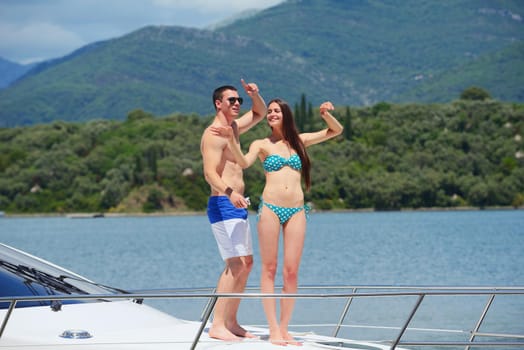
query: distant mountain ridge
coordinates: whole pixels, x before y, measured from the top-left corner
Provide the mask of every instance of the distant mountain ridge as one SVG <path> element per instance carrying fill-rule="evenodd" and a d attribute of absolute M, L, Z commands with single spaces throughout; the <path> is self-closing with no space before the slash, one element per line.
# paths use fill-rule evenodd
<path fill-rule="evenodd" d="M 36 64 L 29 64 L 25 65 L 16 63 L 6 59 L 0 57 L 0 89 L 7 87 L 7 86 L 17 79 L 22 76 Z"/>
<path fill-rule="evenodd" d="M 224 84 L 239 84 L 240 78 L 257 82 L 265 99 L 280 96 L 292 103 L 303 93 L 316 105 L 327 99 L 338 105 L 369 105 L 383 101 L 398 103 L 416 102 L 421 103 L 446 102 L 457 98 L 461 91 L 474 85 L 484 88 L 497 100 L 524 102 L 524 2 L 518 0 L 437 2 L 430 0 L 380 1 L 290 0 L 212 30 L 202 30 L 171 26 L 146 27 L 120 37 L 86 46 L 63 58 L 43 63 L 7 88 L 0 91 L 0 126 L 7 127 L 49 122 L 54 120 L 83 121 L 94 119 L 124 119 L 129 111 L 139 108 L 159 116 L 174 113 L 209 115 L 213 113 L 211 93 L 216 86 Z"/>

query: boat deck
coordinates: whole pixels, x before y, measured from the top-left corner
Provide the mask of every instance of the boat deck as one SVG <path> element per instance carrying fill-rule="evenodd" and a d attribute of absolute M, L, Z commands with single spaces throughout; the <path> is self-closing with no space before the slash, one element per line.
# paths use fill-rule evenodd
<path fill-rule="evenodd" d="M 309 335 L 319 345 L 334 349 L 437 349 L 441 348 L 464 349 L 524 349 L 524 286 L 482 286 L 476 287 L 464 286 L 310 286 L 301 288 L 297 294 L 261 294 L 251 287 L 243 294 L 217 294 L 212 288 L 139 291 L 127 294 L 79 295 L 66 295 L 43 297 L 0 298 L 0 302 L 9 302 L 10 306 L 1 319 L 0 334 L 0 349 L 3 335 L 13 315 L 20 311 L 15 306 L 18 302 L 41 300 L 93 299 L 114 300 L 131 299 L 139 303 L 145 303 L 162 300 L 188 301 L 197 299 L 205 305 L 198 321 L 192 322 L 195 331 L 187 345 L 187 349 L 197 349 L 203 340 L 209 341 L 206 332 L 217 298 L 240 298 L 251 301 L 266 298 L 297 298 L 295 323 L 289 327 L 298 337 L 307 343 Z M 245 325 L 264 339 L 265 323 Z M 351 344 L 347 339 L 358 341 L 360 345 Z M 311 306 L 318 303 L 326 303 L 320 307 Z M 326 317 L 332 318 L 331 322 L 323 322 Z M 247 339 L 243 344 L 249 348 Z M 309 313 L 309 317 L 301 316 Z"/>

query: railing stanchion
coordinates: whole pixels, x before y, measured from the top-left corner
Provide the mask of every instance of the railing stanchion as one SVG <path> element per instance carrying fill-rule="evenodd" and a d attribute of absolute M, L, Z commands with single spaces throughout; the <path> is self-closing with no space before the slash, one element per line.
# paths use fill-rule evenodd
<path fill-rule="evenodd" d="M 473 342 L 478 332 L 492 303 L 495 297 L 495 294 L 491 294 L 489 298 L 477 323 L 472 331 L 469 341 L 469 342 Z M 470 346 L 469 345 L 465 347 L 465 350 L 469 350 Z"/>
<path fill-rule="evenodd" d="M 203 309 L 199 319 L 201 322 L 209 306 L 212 301 L 212 298 L 209 298 L 207 302 Z M 216 288 L 214 288 L 211 293 L 214 294 L 216 293 Z"/>
<path fill-rule="evenodd" d="M 5 316 L 1 326 L 0 329 L 0 338 L 1 338 L 6 326 L 11 314 L 14 309 L 18 300 L 15 299 L 11 301 L 9 308 Z"/>
<path fill-rule="evenodd" d="M 424 298 L 425 294 L 420 294 L 418 299 L 403 327 L 401 329 L 399 334 L 397 338 L 390 349 L 394 350 L 399 343 L 403 335 L 412 319 L 421 303 Z"/>
<path fill-rule="evenodd" d="M 214 296 L 212 297 L 211 297 L 204 314 L 202 318 L 201 325 L 196 335 L 192 345 L 190 349 L 193 350 L 195 349 L 208 321 L 211 316 L 212 313 L 218 298 L 218 297 Z"/>
<path fill-rule="evenodd" d="M 335 327 L 333 334 L 333 337 L 337 337 L 337 336 L 342 324 L 343 323 L 348 312 L 353 299 L 352 295 L 351 297 L 349 297 L 346 303 L 340 318 L 336 326 Z M 355 294 L 357 292 L 357 288 L 353 288 L 353 294 Z"/>

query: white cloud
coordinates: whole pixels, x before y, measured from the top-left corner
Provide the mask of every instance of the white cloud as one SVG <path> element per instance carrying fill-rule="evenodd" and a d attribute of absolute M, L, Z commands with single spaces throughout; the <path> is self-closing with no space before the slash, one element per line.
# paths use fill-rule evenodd
<path fill-rule="evenodd" d="M 66 54 L 86 44 L 78 35 L 71 31 L 52 23 L 45 23 L 33 22 L 33 23 L 17 25 L 0 23 L 0 52 L 10 52 L 12 57 L 22 63 L 27 63 L 51 57 L 57 52 L 61 52 L 62 54 Z"/>
<path fill-rule="evenodd" d="M 284 0 L 230 0 L 226 2 L 221 1 L 199 0 L 194 0 L 190 1 L 184 0 L 151 0 L 153 4 L 160 6 L 174 8 L 183 8 L 190 9 L 204 13 L 210 13 L 217 12 L 221 14 L 225 14 L 229 13 L 232 14 L 249 9 L 263 9 L 280 3 Z"/>
<path fill-rule="evenodd" d="M 210 0 L 45 0 L 0 0 L 0 57 L 19 62 L 24 62 L 59 57 L 92 42 L 120 36 L 148 25 L 177 25 L 186 27 L 203 28 L 222 21 L 248 9 L 263 9 L 283 2 L 283 0 L 231 0 L 226 2 Z"/>

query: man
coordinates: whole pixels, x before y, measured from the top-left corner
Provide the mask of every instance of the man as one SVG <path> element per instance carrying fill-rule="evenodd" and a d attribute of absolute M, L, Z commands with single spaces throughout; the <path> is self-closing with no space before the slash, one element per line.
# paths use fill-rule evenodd
<path fill-rule="evenodd" d="M 242 85 L 245 91 L 252 99 L 252 109 L 239 118 L 240 108 L 243 101 L 235 87 L 227 85 L 217 88 L 213 94 L 213 101 L 216 112 L 213 122 L 204 132 L 201 139 L 201 151 L 203 159 L 204 176 L 211 188 L 207 211 L 212 228 L 221 256 L 225 263 L 225 270 L 221 273 L 217 286 L 217 293 L 243 293 L 253 262 L 253 254 L 250 227 L 248 222 L 247 201 L 243 194 L 244 190 L 243 173 L 242 169 L 235 161 L 232 153 L 228 146 L 228 140 L 212 131 L 213 127 L 232 126 L 237 141 L 240 134 L 248 130 L 264 118 L 266 109 L 265 102 L 259 94 L 258 86 L 252 82 L 248 84 L 241 80 Z M 219 298 L 215 306 L 213 322 L 209 332 L 210 337 L 225 340 L 236 340 L 240 337 L 255 337 L 239 325 L 236 317 L 241 299 L 235 298 Z"/>

